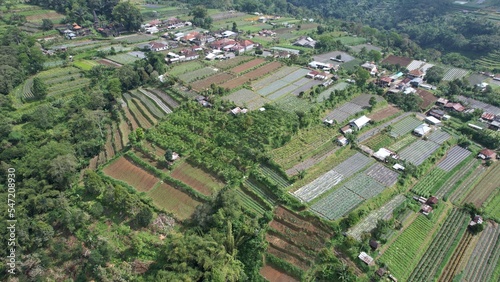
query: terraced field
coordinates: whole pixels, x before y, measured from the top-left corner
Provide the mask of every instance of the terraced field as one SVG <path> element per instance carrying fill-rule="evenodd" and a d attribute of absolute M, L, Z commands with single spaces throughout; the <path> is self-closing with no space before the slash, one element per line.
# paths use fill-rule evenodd
<path fill-rule="evenodd" d="M 411 132 L 418 126 L 423 122 L 419 120 L 414 117 L 410 116 L 408 116 L 402 120 L 392 126 L 392 131 L 391 129 L 390 135 L 396 138 L 400 138 L 399 137 Z"/>

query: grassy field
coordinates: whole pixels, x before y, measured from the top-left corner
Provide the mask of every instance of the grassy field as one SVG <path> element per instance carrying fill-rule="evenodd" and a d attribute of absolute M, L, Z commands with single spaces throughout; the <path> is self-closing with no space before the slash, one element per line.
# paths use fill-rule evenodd
<path fill-rule="evenodd" d="M 496 190 L 490 197 L 487 201 L 484 206 L 484 212 L 491 218 L 498 222 L 500 222 L 500 188 L 497 188 Z"/>
<path fill-rule="evenodd" d="M 395 139 L 386 134 L 378 134 L 371 138 L 366 141 L 363 145 L 365 145 L 372 149 L 372 150 L 376 151 L 381 148 L 386 148 L 392 144 L 394 143 Z"/>
<path fill-rule="evenodd" d="M 78 61 L 75 61 L 73 65 L 85 71 L 90 70 L 95 66 L 99 65 L 100 64 L 94 61 L 86 60 L 82 60 Z"/>
<path fill-rule="evenodd" d="M 192 165 L 187 162 L 183 162 L 180 164 L 176 164 L 175 168 L 172 172 L 171 176 L 179 180 L 192 187 L 196 190 L 200 192 L 205 195 L 210 195 L 220 190 L 224 185 L 223 183 L 213 176 L 205 171 Z"/>
<path fill-rule="evenodd" d="M 188 219 L 194 212 L 197 206 L 201 203 L 193 199 L 187 194 L 181 191 L 176 189 L 166 183 L 162 183 L 151 190 L 148 194 L 153 200 L 154 204 L 163 209 L 174 214 L 178 219 L 183 220 Z"/>

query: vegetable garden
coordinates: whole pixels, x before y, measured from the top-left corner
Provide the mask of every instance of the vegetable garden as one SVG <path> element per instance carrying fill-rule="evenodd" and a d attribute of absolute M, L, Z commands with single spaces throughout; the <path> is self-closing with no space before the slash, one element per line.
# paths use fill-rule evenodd
<path fill-rule="evenodd" d="M 113 178 L 123 181 L 136 189 L 141 192 L 146 192 L 152 189 L 160 180 L 155 176 L 140 167 L 136 165 L 125 157 L 120 157 L 104 168 L 103 172 Z"/>
<path fill-rule="evenodd" d="M 459 146 L 453 146 L 447 153 L 445 157 L 437 166 L 439 168 L 444 170 L 448 172 L 452 170 L 469 156 L 471 153 L 470 151 Z"/>
<path fill-rule="evenodd" d="M 402 150 L 399 154 L 402 159 L 407 161 L 417 166 L 421 164 L 428 158 L 440 147 L 439 144 L 430 141 L 426 141 L 422 139 L 418 140 Z"/>
<path fill-rule="evenodd" d="M 470 216 L 465 212 L 454 208 L 453 210 L 441 227 L 429 247 L 409 278 L 409 281 L 429 281 L 435 276 L 440 266 L 444 263 L 448 253 L 453 253 L 453 245 L 460 240 L 465 230 L 470 219 Z"/>
<path fill-rule="evenodd" d="M 398 138 L 413 131 L 416 127 L 422 124 L 422 122 L 414 117 L 412 116 L 408 116 L 402 120 L 392 126 L 392 129 L 390 135 L 396 138 Z"/>

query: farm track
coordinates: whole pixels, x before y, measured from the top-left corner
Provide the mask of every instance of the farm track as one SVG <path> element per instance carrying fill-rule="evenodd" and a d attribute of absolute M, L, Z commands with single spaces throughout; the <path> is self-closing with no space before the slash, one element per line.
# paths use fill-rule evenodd
<path fill-rule="evenodd" d="M 115 153 L 115 151 L 113 147 L 113 141 L 112 130 L 110 126 L 107 126 L 106 131 L 106 137 L 105 150 L 106 160 L 108 160 L 114 157 Z"/>
<path fill-rule="evenodd" d="M 486 169 L 482 166 L 478 166 L 474 171 L 469 177 L 467 177 L 463 183 L 453 191 L 449 198 L 450 202 L 455 202 L 459 201 L 462 202 L 460 199 L 464 196 L 471 187 L 477 180 L 481 175 L 485 173 Z"/>
<path fill-rule="evenodd" d="M 459 267 L 468 247 L 473 239 L 473 235 L 469 232 L 466 233 L 462 238 L 458 245 L 459 246 L 452 255 L 452 259 L 448 263 L 442 273 L 440 279 L 439 277 L 438 282 L 448 282 L 452 281 L 455 276 L 459 271 Z"/>
<path fill-rule="evenodd" d="M 492 254 L 494 255 L 496 254 L 492 251 L 496 251 L 497 258 L 499 250 L 494 250 L 497 241 L 500 234 L 500 229 L 496 223 L 488 223 L 488 225 L 483 231 L 480 236 L 481 236 L 464 271 L 464 275 L 461 281 L 474 282 L 478 282 L 482 281 L 487 282 L 487 277 L 482 275 L 489 273 L 488 263 L 487 263 L 490 259 Z M 490 267 L 494 268 L 495 266 L 490 261 Z"/>
<path fill-rule="evenodd" d="M 464 166 L 447 180 L 436 193 L 437 198 L 441 198 L 446 195 L 454 188 L 456 183 L 459 181 L 473 169 L 477 167 L 478 163 L 474 160 L 468 163 L 468 164 Z"/>

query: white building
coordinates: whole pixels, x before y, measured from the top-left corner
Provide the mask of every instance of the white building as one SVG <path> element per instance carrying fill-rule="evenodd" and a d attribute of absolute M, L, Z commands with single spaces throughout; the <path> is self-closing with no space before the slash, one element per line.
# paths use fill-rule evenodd
<path fill-rule="evenodd" d="M 370 120 L 367 116 L 364 115 L 354 120 L 350 123 L 356 130 L 360 130 L 363 127 L 370 122 L 371 118 Z"/>

